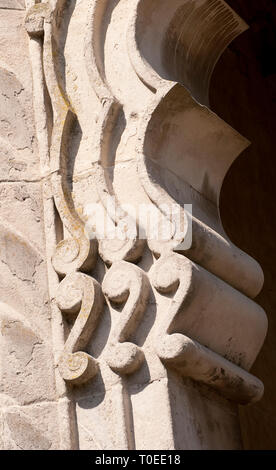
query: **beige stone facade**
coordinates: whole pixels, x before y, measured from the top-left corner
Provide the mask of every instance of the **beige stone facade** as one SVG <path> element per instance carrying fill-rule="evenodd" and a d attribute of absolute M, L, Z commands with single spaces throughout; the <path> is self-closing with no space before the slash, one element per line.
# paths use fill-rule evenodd
<path fill-rule="evenodd" d="M 241 427 L 249 426 L 239 415 L 239 406 L 250 406 L 263 398 L 264 384 L 251 370 L 265 340 L 268 326 L 266 312 L 254 299 L 262 290 L 264 278 L 260 264 L 231 240 L 222 226 L 220 201 L 223 184 L 231 166 L 250 145 L 250 141 L 211 110 L 209 88 L 215 66 L 230 43 L 249 27 L 224 0 L 0 0 L 0 143 L 1 147 L 0 194 L 0 449 L 87 449 L 91 450 L 174 449 L 242 449 Z"/>

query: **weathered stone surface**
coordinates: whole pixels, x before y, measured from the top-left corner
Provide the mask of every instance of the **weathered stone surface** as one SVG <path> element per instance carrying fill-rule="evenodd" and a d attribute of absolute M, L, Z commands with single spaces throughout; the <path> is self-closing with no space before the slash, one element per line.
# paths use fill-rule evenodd
<path fill-rule="evenodd" d="M 0 8 L 6 9 L 23 10 L 25 9 L 25 0 L 0 0 Z"/>
<path fill-rule="evenodd" d="M 45 244 L 42 188 L 33 115 L 32 84 L 27 37 L 23 22 L 25 12 L 17 11 L 25 8 L 25 2 L 15 1 L 0 2 L 0 7 L 13 9 L 0 9 L 0 46 L 1 56 L 0 73 L 1 77 L 0 96 L 1 115 L 0 134 L 1 161 L 0 168 L 0 331 L 0 407 L 1 449 L 47 449 L 59 447 L 59 440 L 56 431 L 58 425 L 51 326 L 50 302 L 45 254 Z"/>
<path fill-rule="evenodd" d="M 26 13 L 16 11 L 16 2 L 5 3 L 11 10 L 0 9 L 0 52 L 6 48 L 5 63 L 0 62 L 2 119 L 0 123 L 0 143 L 3 153 L 0 169 L 0 323 L 0 444 L 5 449 L 237 449 L 241 447 L 237 407 L 260 400 L 264 385 L 249 372 L 263 344 L 267 328 L 266 314 L 253 300 L 263 286 L 263 273 L 257 262 L 233 244 L 225 234 L 219 217 L 219 195 L 228 168 L 250 143 L 208 108 L 209 81 L 216 62 L 229 43 L 248 27 L 223 0 L 184 1 L 106 0 L 37 2 L 29 0 Z M 17 50 L 10 45 L 11 39 L 19 45 Z M 187 204 L 193 207 L 193 214 L 186 209 Z"/>

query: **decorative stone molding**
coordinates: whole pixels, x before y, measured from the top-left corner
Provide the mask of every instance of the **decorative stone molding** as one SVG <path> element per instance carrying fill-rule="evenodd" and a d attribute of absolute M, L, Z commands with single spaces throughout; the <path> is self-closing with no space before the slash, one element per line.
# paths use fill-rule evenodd
<path fill-rule="evenodd" d="M 113 331 L 111 329 L 111 339 L 109 349 L 106 358 L 107 362 L 111 369 L 119 373 L 126 374 L 134 372 L 141 364 L 144 359 L 143 351 L 136 345 L 126 341 L 135 332 L 142 315 L 146 309 L 149 295 L 149 283 L 146 274 L 138 267 L 122 261 L 113 265 L 106 275 L 103 282 L 103 292 L 107 298 L 115 303 L 119 304 L 126 302 L 117 322 L 115 323 Z"/>
<path fill-rule="evenodd" d="M 83 352 L 77 350 L 85 348 L 97 324 L 98 317 L 101 312 L 103 305 L 103 299 L 100 285 L 93 278 L 81 273 L 71 273 L 60 283 L 56 298 L 58 306 L 64 313 L 71 314 L 78 314 L 64 347 L 64 352 L 60 361 L 60 368 L 62 377 L 71 383 L 78 384 L 88 380 L 96 374 L 98 369 L 96 359 Z"/>
<path fill-rule="evenodd" d="M 240 403 L 254 401 L 260 399 L 263 393 L 263 386 L 261 382 L 246 372 L 252 365 L 262 345 L 267 328 L 267 321 L 265 313 L 258 305 L 204 269 L 193 263 L 183 256 L 175 254 L 160 257 L 153 267 L 151 275 L 153 286 L 163 294 L 175 293 L 168 312 L 163 318 L 156 342 L 156 351 L 159 357 L 167 364 L 176 367 L 184 375 L 200 381 L 218 389 L 227 397 Z M 247 331 L 246 338 L 243 331 Z"/>
<path fill-rule="evenodd" d="M 52 331 L 51 346 L 53 350 L 60 448 L 119 449 L 239 448 L 237 405 L 251 403 L 261 398 L 264 385 L 249 372 L 266 336 L 267 322 L 265 312 L 252 300 L 262 288 L 263 274 L 257 262 L 231 243 L 221 225 L 219 214 L 219 196 L 225 175 L 233 162 L 250 143 L 208 109 L 208 91 L 210 79 L 217 60 L 230 42 L 248 27 L 223 0 L 97 0 L 77 1 L 53 0 L 37 2 L 30 0 L 26 3 L 25 27 L 28 33 L 33 76 L 33 99 L 43 201 L 45 240 Z M 98 204 L 113 227 L 121 226 L 127 234 L 131 215 L 126 206 L 131 203 L 136 209 L 146 204 L 172 230 L 169 238 L 151 237 L 145 220 L 134 219 L 136 229 L 145 228 L 146 240 L 135 237 L 115 238 L 99 237 L 95 228 L 97 219 L 92 220 L 93 237 L 87 229 L 87 208 L 88 204 Z M 182 217 L 180 226 L 169 208 L 176 206 Z M 191 244 L 183 248 L 187 235 L 187 226 L 193 230 Z M 49 448 L 51 441 L 38 439 L 38 445 Z M 184 204 L 192 204 L 193 214 L 185 210 Z M 208 419 L 216 419 L 217 427 L 208 425 Z"/>

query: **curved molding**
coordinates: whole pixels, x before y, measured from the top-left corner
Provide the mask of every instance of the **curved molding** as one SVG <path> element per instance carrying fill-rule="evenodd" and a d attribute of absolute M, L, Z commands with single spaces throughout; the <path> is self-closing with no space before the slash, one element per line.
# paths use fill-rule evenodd
<path fill-rule="evenodd" d="M 203 212 L 206 204 L 209 200 L 204 189 L 204 181 L 208 180 L 214 194 L 214 205 L 218 197 L 223 180 L 231 164 L 240 153 L 247 145 L 247 141 L 214 114 L 194 101 L 188 92 L 178 84 L 169 84 L 155 95 L 142 118 L 137 140 L 137 164 L 138 172 L 143 188 L 154 205 L 162 211 L 162 207 L 170 207 L 177 203 L 160 184 L 159 174 L 165 169 L 176 175 L 184 174 L 181 180 L 188 188 L 188 200 L 183 202 L 194 203 L 198 193 L 203 196 L 201 203 Z M 231 243 L 221 229 L 220 233 L 187 212 L 187 224 L 192 224 L 193 241 L 191 248 L 182 252 L 187 256 L 250 297 L 255 297 L 261 290 L 263 283 L 263 273 L 258 263 Z M 153 240 L 148 242 L 150 247 L 157 255 L 171 250 L 179 251 L 178 247 L 183 241 L 183 229 L 178 234 L 175 228 L 175 234 L 171 241 Z M 161 135 L 159 131 L 168 128 L 167 138 L 163 141 L 170 147 L 165 151 L 160 144 Z M 200 173 L 203 177 L 196 184 L 191 181 L 194 176 L 198 180 Z M 217 226 L 221 225 L 217 212 Z M 223 151 L 226 146 L 230 147 L 227 153 Z M 174 121 L 170 132 L 170 120 Z M 185 212 L 179 204 L 179 212 Z M 167 222 L 177 224 L 173 219 Z M 168 160 L 167 155 L 171 153 L 172 157 Z M 186 151 L 188 159 L 184 158 Z M 163 212 L 165 217 L 170 215 Z M 217 142 L 217 135 L 221 137 Z"/>
<path fill-rule="evenodd" d="M 97 124 L 96 139 L 94 150 L 98 156 L 96 170 L 97 176 L 96 180 L 97 190 L 101 201 L 108 215 L 113 222 L 115 226 L 121 223 L 127 225 L 128 214 L 121 208 L 114 192 L 113 186 L 105 170 L 110 165 L 107 157 L 109 142 L 111 136 L 112 130 L 116 124 L 122 106 L 117 99 L 113 96 L 112 92 L 106 83 L 101 55 L 101 24 L 107 3 L 100 0 L 90 0 L 88 9 L 87 28 L 85 39 L 85 56 L 87 72 L 92 86 L 102 106 L 102 110 Z M 99 252 L 104 261 L 108 264 L 118 261 L 123 260 L 134 262 L 141 257 L 145 244 L 136 238 L 132 240 L 118 241 L 111 239 L 99 240 Z"/>
<path fill-rule="evenodd" d="M 95 263 L 97 251 L 95 240 L 89 240 L 85 232 L 84 225 L 74 210 L 69 197 L 69 192 L 66 187 L 66 174 L 64 170 L 66 167 L 66 156 L 64 152 L 65 145 L 64 141 L 67 139 L 68 135 L 67 131 L 72 119 L 73 111 L 62 88 L 57 76 L 57 66 L 54 61 L 57 54 L 55 47 L 54 27 L 64 5 L 64 0 L 55 0 L 52 4 L 44 3 L 40 3 L 33 6 L 27 13 L 25 21 L 26 29 L 31 36 L 38 36 L 44 33 L 43 62 L 46 83 L 51 100 L 53 111 L 53 128 L 51 137 L 50 156 L 50 167 L 53 193 L 55 204 L 60 215 L 62 221 L 73 238 L 61 241 L 57 246 L 54 254 L 52 260 L 55 270 L 62 275 L 67 274 L 79 269 L 85 270 L 90 270 Z"/>
<path fill-rule="evenodd" d="M 180 205 L 179 209 L 188 224 L 192 225 L 193 241 L 191 249 L 183 251 L 187 256 L 250 297 L 255 297 L 263 287 L 263 273 L 257 262 L 233 245 L 224 232 L 220 222 L 218 206 L 221 187 L 229 168 L 242 151 L 247 148 L 249 142 L 206 107 L 199 104 L 196 99 L 207 103 L 209 81 L 216 62 L 231 40 L 246 29 L 246 25 L 225 2 L 218 0 L 183 2 L 183 0 L 152 2 L 141 0 L 136 2 L 128 30 L 128 48 L 130 60 L 137 74 L 154 92 L 140 121 L 137 142 L 138 172 L 142 186 L 151 201 L 168 220 L 168 224 L 175 224 L 174 235 L 170 241 L 150 241 L 149 246 L 156 255 L 172 250 L 182 252 L 177 247 L 184 243 L 183 235 L 184 229 L 177 233 L 176 221 L 167 213 L 163 211 L 163 207 L 170 207 L 177 202 L 162 185 L 162 172 L 167 172 L 180 178 L 186 188 L 187 203 L 200 205 L 202 213 L 207 205 L 213 204 L 216 212 L 207 223 L 201 221 L 196 215 L 185 214 Z M 181 78 L 173 75 L 173 67 L 168 67 L 168 75 L 164 71 L 164 53 L 171 46 L 171 57 L 178 48 L 182 50 L 181 67 L 186 78 Z M 168 31 L 172 31 L 175 38 L 179 35 L 178 41 L 170 39 Z M 185 88 L 178 83 L 184 84 L 193 95 Z M 149 56 L 153 57 L 155 61 L 149 61 Z M 214 32 L 210 39 L 210 31 Z M 203 88 L 199 90 L 199 82 Z"/>
<path fill-rule="evenodd" d="M 209 83 L 215 66 L 222 53 L 234 39 L 248 28 L 245 22 L 222 0 L 170 0 L 136 0 L 128 30 L 128 43 L 130 59 L 140 79 L 153 90 L 157 90 L 164 84 L 164 80 L 168 80 L 178 82 L 185 86 L 200 103 L 208 105 Z"/>
<path fill-rule="evenodd" d="M 171 254 L 160 258 L 152 268 L 150 275 L 153 286 L 161 293 L 165 295 L 173 293 L 170 309 L 163 318 L 157 334 L 156 351 L 159 357 L 165 362 L 180 369 L 183 374 L 222 390 L 224 394 L 241 403 L 259 400 L 263 392 L 263 387 L 261 382 L 243 370 L 249 370 L 261 348 L 267 331 L 267 319 L 264 311 L 258 305 L 211 274 L 181 255 Z"/>
<path fill-rule="evenodd" d="M 264 312 L 260 312 L 255 326 L 251 311 L 261 308 L 245 297 L 241 297 L 239 291 L 253 299 L 261 290 L 263 283 L 263 273 L 257 262 L 232 244 L 221 227 L 218 207 L 221 187 L 229 168 L 242 151 L 246 149 L 249 142 L 202 104 L 208 105 L 209 82 L 217 60 L 230 42 L 248 26 L 221 0 L 189 1 L 177 0 L 170 2 L 141 0 L 136 2 L 129 25 L 127 38 L 129 58 L 139 78 L 152 92 L 152 98 L 148 101 L 141 119 L 137 137 L 137 167 L 140 181 L 149 199 L 175 229 L 170 241 L 148 240 L 149 247 L 159 259 L 152 268 L 155 273 L 168 261 L 164 272 L 165 279 L 172 276 L 172 285 L 152 280 L 155 287 L 163 292 L 179 284 L 179 288 L 172 301 L 170 313 L 164 320 L 163 333 L 156 348 L 159 357 L 167 364 L 171 364 L 192 378 L 217 387 L 223 394 L 240 402 L 256 401 L 263 395 L 262 383 L 243 370 L 251 366 L 262 346 L 267 330 L 267 321 Z M 215 283 L 224 281 L 230 285 L 229 300 L 224 303 L 224 287 L 215 287 L 223 306 L 213 306 L 207 314 L 210 325 L 216 312 L 227 312 L 227 302 L 239 298 L 232 317 L 236 328 L 240 321 L 241 305 L 249 301 L 249 314 L 243 317 L 246 322 L 241 329 L 242 336 L 237 340 L 238 348 L 233 356 L 224 350 L 216 347 L 216 332 L 211 330 L 209 348 L 203 324 L 198 323 L 198 332 L 190 333 L 186 323 L 190 308 L 200 316 L 197 306 L 192 307 L 191 293 L 181 285 L 183 281 L 189 284 L 189 276 L 183 280 L 186 257 L 198 264 L 194 272 L 205 268 Z M 181 250 L 184 239 L 181 230 L 178 234 L 176 220 L 163 209 L 177 203 L 166 183 L 166 175 L 171 175 L 181 181 L 185 188 L 179 209 L 187 223 L 192 225 L 193 240 L 190 249 Z M 239 356 L 249 324 L 253 327 L 252 343 L 256 348 L 247 364 L 237 362 L 235 354 Z M 206 212 L 205 221 L 186 212 L 181 208 L 186 202 L 200 207 L 200 212 Z M 178 329 L 171 331 L 174 316 L 182 320 L 183 330 L 181 335 Z M 228 319 L 221 317 L 221 331 L 228 332 Z M 181 268 L 178 276 L 174 270 L 174 262 Z M 197 297 L 203 300 L 205 295 L 202 290 Z M 211 287 L 205 291 L 208 298 Z M 191 280 L 192 291 L 196 288 Z M 173 251 L 181 253 L 177 256 Z"/>
<path fill-rule="evenodd" d="M 100 285 L 93 278 L 81 273 L 70 273 L 60 284 L 57 292 L 56 299 L 58 306 L 62 312 L 71 315 L 78 314 L 64 347 L 64 350 L 59 363 L 59 369 L 64 380 L 73 384 L 82 384 L 95 376 L 98 371 L 98 363 L 93 357 L 82 351 L 86 346 L 91 336 L 97 325 L 98 319 L 103 307 L 103 298 Z"/>
<path fill-rule="evenodd" d="M 149 282 L 147 277 L 143 271 L 138 267 L 124 261 L 122 261 L 114 264 L 107 273 L 103 281 L 103 292 L 109 300 L 119 305 L 125 303 L 123 310 L 119 313 L 119 317 L 114 327 L 111 332 L 111 338 L 108 346 L 108 350 L 105 354 L 105 358 L 110 367 L 116 372 L 124 374 L 132 373 L 139 368 L 144 359 L 144 355 L 142 349 L 127 340 L 134 334 L 138 326 L 142 316 L 146 309 L 149 296 Z"/>

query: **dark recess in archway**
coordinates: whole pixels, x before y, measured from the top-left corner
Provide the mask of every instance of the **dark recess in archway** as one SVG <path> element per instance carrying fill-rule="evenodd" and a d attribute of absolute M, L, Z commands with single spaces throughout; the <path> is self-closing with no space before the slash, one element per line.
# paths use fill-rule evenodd
<path fill-rule="evenodd" d="M 230 169 L 222 188 L 220 207 L 222 222 L 226 231 L 233 242 L 242 249 L 253 256 L 261 265 L 264 271 L 265 281 L 263 290 L 256 300 L 266 310 L 269 321 L 269 332 L 263 348 L 252 370 L 265 384 L 265 394 L 261 402 L 249 407 L 241 408 L 240 413 L 242 434 L 245 449 L 276 449 L 276 273 L 276 157 L 275 153 L 276 137 L 276 0 L 227 0 L 228 4 L 247 22 L 250 28 L 232 43 L 223 55 L 215 68 L 210 89 L 210 102 L 212 110 L 252 142 L 251 146 L 240 156 Z"/>

